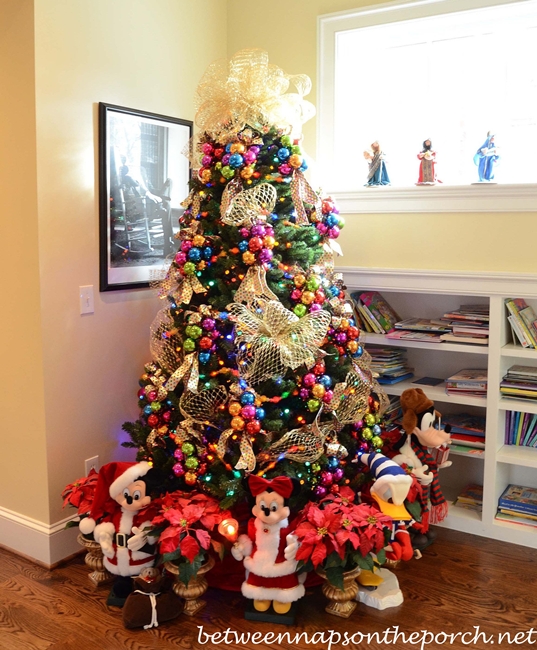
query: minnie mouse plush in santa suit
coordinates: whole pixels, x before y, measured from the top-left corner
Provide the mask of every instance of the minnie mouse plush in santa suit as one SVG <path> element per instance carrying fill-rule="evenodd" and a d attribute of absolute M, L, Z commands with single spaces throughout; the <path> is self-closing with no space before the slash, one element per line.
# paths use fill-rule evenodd
<path fill-rule="evenodd" d="M 279 614 L 285 614 L 290 610 L 291 604 L 302 597 L 306 591 L 302 583 L 306 576 L 297 576 L 296 572 L 297 562 L 295 558 L 298 547 L 298 540 L 292 533 L 294 527 L 289 525 L 290 508 L 286 504 L 294 489 L 293 481 L 287 477 L 278 477 L 270 481 L 251 474 L 248 480 L 248 487 L 256 502 L 252 510 L 255 517 L 248 522 L 248 535 L 241 535 L 232 549 L 233 557 L 237 560 L 244 560 L 244 566 L 247 570 L 246 579 L 242 586 L 242 592 L 245 597 L 253 599 L 255 610 L 262 612 L 267 611 L 272 603 L 274 611 Z"/>

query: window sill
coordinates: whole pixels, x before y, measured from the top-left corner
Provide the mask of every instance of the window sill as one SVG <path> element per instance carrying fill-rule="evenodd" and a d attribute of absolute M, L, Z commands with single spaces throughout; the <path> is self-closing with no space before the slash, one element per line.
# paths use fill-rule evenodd
<path fill-rule="evenodd" d="M 340 212 L 344 214 L 381 213 L 430 213 L 483 212 L 537 212 L 537 184 L 496 184 L 476 184 L 467 186 L 445 186 L 441 185 L 413 187 L 370 187 L 352 191 L 338 191 L 328 192 L 337 202 Z"/>

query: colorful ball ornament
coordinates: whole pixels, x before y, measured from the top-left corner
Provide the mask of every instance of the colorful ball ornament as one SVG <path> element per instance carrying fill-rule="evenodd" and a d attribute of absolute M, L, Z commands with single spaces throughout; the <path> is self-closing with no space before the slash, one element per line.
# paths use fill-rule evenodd
<path fill-rule="evenodd" d="M 183 346 L 183 348 L 186 353 L 190 353 L 194 351 L 196 349 L 196 345 L 195 341 L 189 338 L 188 338 L 184 341 Z"/>
<path fill-rule="evenodd" d="M 197 480 L 197 475 L 192 472 L 188 472 L 184 475 L 184 479 L 186 484 L 191 486 L 196 484 Z"/>
<path fill-rule="evenodd" d="M 173 471 L 175 475 L 179 477 L 185 474 L 185 470 L 182 464 L 180 463 L 175 463 L 172 468 Z"/>
<path fill-rule="evenodd" d="M 188 442 L 184 442 L 181 447 L 182 452 L 187 456 L 191 456 L 194 452 L 195 451 L 195 447 L 192 443 Z"/>

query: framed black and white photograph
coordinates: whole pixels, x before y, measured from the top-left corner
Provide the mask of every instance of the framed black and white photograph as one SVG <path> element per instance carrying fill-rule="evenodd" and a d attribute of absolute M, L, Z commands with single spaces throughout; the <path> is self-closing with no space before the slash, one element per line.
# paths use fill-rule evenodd
<path fill-rule="evenodd" d="M 189 193 L 190 162 L 185 152 L 192 136 L 192 121 L 135 110 L 104 103 L 99 103 L 100 244 L 100 291 L 148 287 L 150 281 L 158 275 L 166 260 L 175 250 L 174 234 L 179 230 L 178 220 L 184 210 L 180 205 Z"/>

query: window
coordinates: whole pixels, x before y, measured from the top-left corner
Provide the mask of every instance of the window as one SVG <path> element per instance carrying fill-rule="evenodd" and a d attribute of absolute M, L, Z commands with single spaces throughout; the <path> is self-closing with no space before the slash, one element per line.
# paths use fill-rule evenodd
<path fill-rule="evenodd" d="M 353 191 L 362 189 L 367 176 L 367 165 L 361 154 L 377 139 L 386 153 L 392 189 L 414 187 L 414 192 L 423 192 L 424 188 L 415 188 L 419 164 L 417 157 L 424 140 L 431 139 L 437 153 L 438 175 L 443 182 L 441 195 L 451 186 L 470 186 L 479 179 L 473 157 L 486 139 L 488 130 L 494 132 L 501 156 L 494 178 L 500 184 L 533 184 L 537 182 L 537 166 L 534 161 L 537 148 L 537 74 L 534 63 L 537 59 L 537 0 L 529 0 L 479 8 L 480 0 L 427 0 L 406 5 L 383 5 L 343 15 L 320 17 L 320 36 L 319 163 L 332 191 Z"/>

